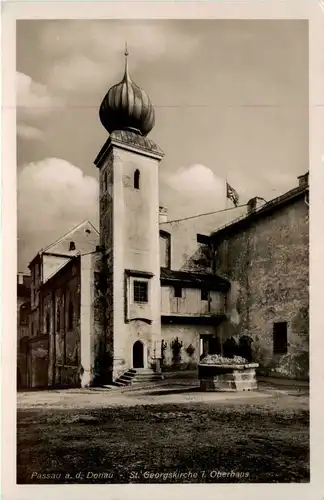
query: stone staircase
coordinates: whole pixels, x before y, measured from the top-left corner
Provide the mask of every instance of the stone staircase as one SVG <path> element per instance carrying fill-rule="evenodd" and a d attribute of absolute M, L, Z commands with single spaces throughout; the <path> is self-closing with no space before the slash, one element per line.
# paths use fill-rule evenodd
<path fill-rule="evenodd" d="M 118 378 L 112 385 L 123 388 L 129 386 L 134 387 L 138 387 L 156 382 L 162 380 L 163 375 L 155 372 L 152 369 L 138 368 L 136 369 L 130 369 Z"/>

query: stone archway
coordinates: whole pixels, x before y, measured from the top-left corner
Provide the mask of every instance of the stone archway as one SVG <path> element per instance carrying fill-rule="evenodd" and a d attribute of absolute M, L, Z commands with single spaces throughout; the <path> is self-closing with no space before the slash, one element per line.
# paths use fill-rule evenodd
<path fill-rule="evenodd" d="M 144 345 L 141 341 L 137 340 L 133 345 L 133 368 L 144 368 Z"/>

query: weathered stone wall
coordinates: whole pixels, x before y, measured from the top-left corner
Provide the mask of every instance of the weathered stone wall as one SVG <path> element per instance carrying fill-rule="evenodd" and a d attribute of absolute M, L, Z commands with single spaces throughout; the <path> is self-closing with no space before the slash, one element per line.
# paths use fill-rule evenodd
<path fill-rule="evenodd" d="M 18 295 L 17 300 L 17 387 L 26 387 L 28 383 L 28 372 L 27 374 L 28 367 L 27 363 L 28 359 L 28 349 L 29 327 L 29 318 L 28 314 L 30 314 L 30 297 L 19 297 Z M 29 302 L 25 302 L 28 300 L 29 298 Z M 24 308 L 24 311 L 21 309 Z"/>
<path fill-rule="evenodd" d="M 231 289 L 227 301 L 227 322 L 223 324 L 221 329 L 224 337 L 250 335 L 254 341 L 252 345 L 255 361 L 259 362 L 264 373 L 295 378 L 306 378 L 308 374 L 308 313 L 309 301 L 308 278 L 308 241 L 309 237 L 308 208 L 302 196 L 288 204 L 236 230 L 231 229 L 215 234 L 215 273 L 228 277 L 231 282 Z M 273 355 L 273 328 L 274 322 L 288 322 L 288 355 Z"/>
<path fill-rule="evenodd" d="M 40 321 L 41 329 L 41 333 L 48 336 L 48 348 L 49 352 L 48 373 L 48 385 L 67 386 L 76 386 L 80 385 L 80 272 L 80 263 L 79 259 L 74 259 L 63 268 L 44 285 L 41 296 L 41 316 Z M 72 323 L 70 326 L 69 315 L 69 304 L 72 303 Z M 48 315 L 49 323 L 47 320 Z"/>
<path fill-rule="evenodd" d="M 100 244 L 102 245 L 104 252 L 101 269 L 95 276 L 95 290 L 96 296 L 95 301 L 97 309 L 96 313 L 96 317 L 99 322 L 101 317 L 102 322 L 103 336 L 96 341 L 98 347 L 95 364 L 96 368 L 96 377 L 98 381 L 108 382 L 112 382 L 112 376 L 114 353 L 114 308 L 113 271 L 114 267 L 113 236 L 114 227 L 113 223 L 114 211 L 113 196 L 114 174 L 113 155 L 112 153 L 107 157 L 105 162 L 100 169 L 100 211 L 99 215 L 100 219 Z"/>
<path fill-rule="evenodd" d="M 34 388 L 45 387 L 48 385 L 48 364 L 49 360 L 48 353 L 48 337 L 44 337 L 30 342 L 29 347 L 29 360 L 30 386 Z"/>

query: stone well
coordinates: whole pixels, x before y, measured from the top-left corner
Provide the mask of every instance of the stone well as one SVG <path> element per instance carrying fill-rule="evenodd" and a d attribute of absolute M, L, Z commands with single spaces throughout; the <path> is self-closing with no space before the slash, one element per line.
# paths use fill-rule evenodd
<path fill-rule="evenodd" d="M 204 364 L 199 364 L 198 369 L 201 391 L 207 391 L 211 392 L 216 391 L 244 391 L 257 390 L 256 369 L 259 366 L 258 363 L 250 363 L 246 364 L 228 365 Z"/>

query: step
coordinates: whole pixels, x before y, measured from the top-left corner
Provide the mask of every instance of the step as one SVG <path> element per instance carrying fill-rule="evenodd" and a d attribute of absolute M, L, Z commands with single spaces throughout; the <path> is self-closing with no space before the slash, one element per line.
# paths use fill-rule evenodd
<path fill-rule="evenodd" d="M 146 374 L 155 373 L 154 370 L 150 369 L 145 369 L 141 368 L 139 369 L 135 369 L 133 370 L 137 373 L 135 374 Z"/>
<path fill-rule="evenodd" d="M 122 376 L 123 377 L 120 377 L 117 381 L 122 383 L 126 385 L 130 384 L 133 381 L 130 379 L 126 379 Z"/>
<path fill-rule="evenodd" d="M 129 380 L 133 380 L 133 379 L 135 375 L 131 376 L 126 374 L 124 374 L 120 376 L 119 379 L 124 378 L 122 379 Z"/>

